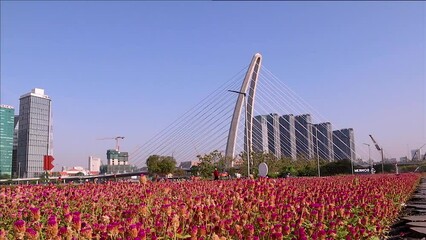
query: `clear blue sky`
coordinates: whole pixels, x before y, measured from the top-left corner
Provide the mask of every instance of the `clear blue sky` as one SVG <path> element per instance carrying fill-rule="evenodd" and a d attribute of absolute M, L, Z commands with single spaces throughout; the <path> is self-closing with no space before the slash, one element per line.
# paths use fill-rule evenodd
<path fill-rule="evenodd" d="M 419 147 L 426 142 L 426 2 L 159 2 L 72 1 L 40 2 L 9 2 L 1 1 L 1 103 L 19 107 L 19 96 L 35 87 L 44 88 L 53 101 L 55 166 L 87 165 L 88 155 L 105 157 L 105 150 L 114 146 L 114 141 L 96 141 L 97 137 L 126 136 L 121 149 L 129 152 L 159 131 L 248 64 L 253 54 L 259 51 L 264 56 L 263 64 L 329 120 L 342 127 L 354 127 L 357 142 L 370 142 L 368 134 L 373 134 L 390 157 L 407 156 L 407 150 Z"/>

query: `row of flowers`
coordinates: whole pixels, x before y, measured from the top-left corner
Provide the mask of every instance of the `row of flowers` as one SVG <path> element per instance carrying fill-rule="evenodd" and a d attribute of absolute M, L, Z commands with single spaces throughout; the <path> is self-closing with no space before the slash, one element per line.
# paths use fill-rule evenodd
<path fill-rule="evenodd" d="M 23 185 L 11 187 L 2 187 L 0 193 L 0 239 L 210 239 L 370 239 L 383 237 L 419 181 L 420 174 L 402 174 L 400 175 L 341 176 L 335 177 L 210 181 L 166 182 L 155 183 L 144 181 L 133 183 L 112 182 L 105 184 L 86 183 L 81 185 Z"/>

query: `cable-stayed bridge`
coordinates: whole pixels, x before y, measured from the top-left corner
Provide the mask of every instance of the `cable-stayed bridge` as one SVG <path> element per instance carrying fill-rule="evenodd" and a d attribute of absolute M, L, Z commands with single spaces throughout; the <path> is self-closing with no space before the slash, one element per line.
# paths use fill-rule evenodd
<path fill-rule="evenodd" d="M 329 160 L 349 159 L 353 161 L 359 157 L 355 150 L 354 132 L 351 128 L 339 129 L 332 124 L 287 86 L 262 64 L 262 56 L 258 53 L 253 56 L 250 65 L 240 71 L 152 138 L 138 147 L 128 155 L 131 164 L 140 167 L 144 166 L 148 157 L 152 155 L 171 156 L 178 162 L 198 160 L 197 156 L 207 154 L 217 150 L 229 159 L 230 165 L 246 152 L 260 152 L 271 153 L 278 157 L 286 157 L 298 160 L 317 158 Z"/>

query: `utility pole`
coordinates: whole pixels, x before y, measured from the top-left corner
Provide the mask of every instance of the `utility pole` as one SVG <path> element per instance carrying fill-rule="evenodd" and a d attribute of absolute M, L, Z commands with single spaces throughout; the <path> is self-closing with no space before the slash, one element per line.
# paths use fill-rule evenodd
<path fill-rule="evenodd" d="M 366 143 L 363 143 L 363 144 L 368 146 L 368 151 L 369 149 L 368 154 L 369 154 L 368 157 L 368 161 L 370 165 L 370 169 L 371 173 L 373 173 L 372 170 L 373 170 L 373 166 L 371 158 L 371 153 L 370 144 Z"/>
<path fill-rule="evenodd" d="M 382 159 L 381 158 L 382 166 L 382 175 L 384 172 L 384 159 L 383 148 L 380 147 L 374 139 L 371 134 L 369 135 L 375 145 L 376 149 L 381 152 L 381 157 Z"/>

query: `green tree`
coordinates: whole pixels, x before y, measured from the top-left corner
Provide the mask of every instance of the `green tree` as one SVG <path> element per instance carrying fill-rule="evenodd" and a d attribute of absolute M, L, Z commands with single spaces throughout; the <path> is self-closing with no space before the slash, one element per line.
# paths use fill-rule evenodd
<path fill-rule="evenodd" d="M 4 173 L 5 174 L 0 174 L 0 179 L 9 179 L 12 177 L 8 174 Z"/>
<path fill-rule="evenodd" d="M 150 155 L 146 161 L 146 164 L 148 168 L 148 172 L 151 174 L 166 174 L 173 173 L 176 168 L 176 161 L 173 157 L 169 156 Z"/>
<path fill-rule="evenodd" d="M 101 165 L 100 168 L 100 174 L 104 174 L 107 173 L 107 168 L 108 170 L 107 165 Z"/>
<path fill-rule="evenodd" d="M 160 156 L 158 155 L 150 155 L 146 161 L 146 164 L 148 168 L 148 172 L 151 174 L 158 174 L 160 170 L 158 165 L 159 165 L 160 160 Z"/>
<path fill-rule="evenodd" d="M 351 170 L 352 164 L 351 166 L 351 161 L 347 159 L 343 159 L 345 160 L 340 160 L 329 162 L 322 166 L 321 169 L 321 175 L 324 176 L 329 176 L 341 174 L 351 174 L 352 172 L 352 168 Z"/>
<path fill-rule="evenodd" d="M 175 171 L 176 167 L 176 161 L 173 157 L 169 156 L 165 156 L 160 158 L 160 161 L 158 165 L 159 169 L 159 173 L 162 174 L 167 174 L 172 173 Z"/>
<path fill-rule="evenodd" d="M 222 153 L 217 150 L 216 150 L 212 152 L 203 156 L 199 155 L 196 157 L 198 158 L 200 162 L 198 165 L 198 171 L 200 175 L 204 178 L 211 178 L 214 170 L 217 166 L 218 170 L 223 171 L 225 168 L 226 164 L 226 160 L 223 156 Z"/>
<path fill-rule="evenodd" d="M 284 160 L 280 159 L 276 157 L 271 153 L 253 152 L 252 152 L 250 156 L 250 173 L 255 177 L 259 176 L 258 175 L 258 166 L 263 162 L 267 164 L 268 166 L 268 176 L 270 176 L 274 177 L 278 176 L 282 167 L 285 163 Z M 246 177 L 248 173 L 247 168 L 248 168 L 247 161 L 247 157 L 246 153 L 241 153 L 240 156 L 243 160 L 241 165 L 240 166 L 240 173 L 244 175 Z"/>

